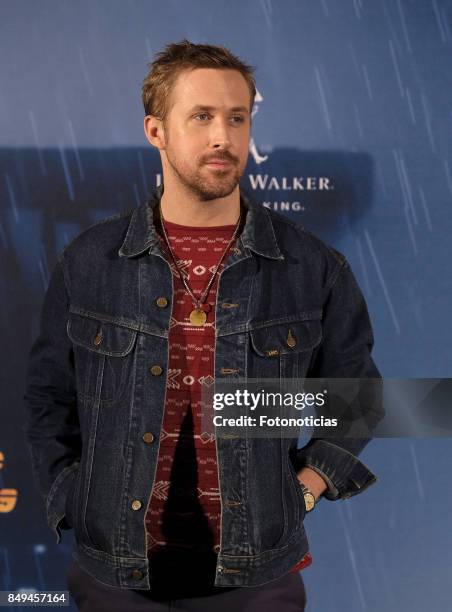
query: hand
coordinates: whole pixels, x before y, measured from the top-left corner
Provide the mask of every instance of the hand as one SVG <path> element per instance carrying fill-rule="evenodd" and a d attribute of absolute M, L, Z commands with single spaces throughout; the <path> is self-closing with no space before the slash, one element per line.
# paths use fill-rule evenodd
<path fill-rule="evenodd" d="M 315 471 L 307 467 L 300 470 L 297 474 L 298 480 L 302 483 L 312 492 L 314 496 L 316 501 L 328 488 L 327 484 L 319 474 Z"/>

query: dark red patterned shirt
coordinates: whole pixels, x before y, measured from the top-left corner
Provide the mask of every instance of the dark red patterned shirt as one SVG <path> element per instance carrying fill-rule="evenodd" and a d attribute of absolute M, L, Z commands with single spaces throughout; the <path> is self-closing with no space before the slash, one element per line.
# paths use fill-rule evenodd
<path fill-rule="evenodd" d="M 148 557 L 151 563 L 163 552 L 174 551 L 218 552 L 220 542 L 221 510 L 215 438 L 213 434 L 203 431 L 201 397 L 202 387 L 210 387 L 214 381 L 215 319 L 216 294 L 219 276 L 234 248 L 235 242 L 230 245 L 209 291 L 206 301 L 210 306 L 206 323 L 198 328 L 189 322 L 189 315 L 194 305 L 180 278 L 162 236 L 160 236 L 165 257 L 171 266 L 173 283 L 173 300 L 169 334 L 169 355 L 165 407 L 160 439 L 160 446 L 154 485 L 145 520 L 147 533 Z M 212 273 L 234 232 L 235 225 L 208 227 L 185 226 L 165 221 L 166 232 L 179 267 L 194 294 L 199 297 L 206 288 Z M 290 571 L 296 571 L 311 563 L 309 553 Z M 204 406 L 204 414 L 209 414 L 212 406 Z"/>

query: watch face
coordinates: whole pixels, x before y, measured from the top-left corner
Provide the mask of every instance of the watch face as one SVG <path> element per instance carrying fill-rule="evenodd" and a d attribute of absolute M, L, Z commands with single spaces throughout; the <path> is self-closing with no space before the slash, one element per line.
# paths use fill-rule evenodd
<path fill-rule="evenodd" d="M 305 492 L 307 493 L 304 493 L 304 498 L 306 509 L 307 512 L 311 511 L 314 508 L 315 504 L 315 498 L 313 494 L 309 492 Z"/>

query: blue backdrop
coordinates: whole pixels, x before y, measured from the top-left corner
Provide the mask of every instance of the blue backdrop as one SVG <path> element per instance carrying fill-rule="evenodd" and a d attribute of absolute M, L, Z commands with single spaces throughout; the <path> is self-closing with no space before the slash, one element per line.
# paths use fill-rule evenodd
<path fill-rule="evenodd" d="M 0 4 L 0 163 L 1 335 L 3 342 L 1 378 L 0 452 L 0 590 L 21 588 L 64 589 L 64 570 L 69 562 L 73 534 L 66 531 L 59 547 L 44 522 L 44 506 L 31 479 L 28 453 L 21 430 L 23 423 L 22 392 L 28 350 L 36 334 L 42 299 L 56 258 L 65 244 L 89 225 L 113 213 L 138 205 L 161 179 L 160 158 L 145 139 L 142 129 L 141 83 L 156 52 L 181 39 L 224 45 L 256 67 L 257 89 L 249 163 L 241 184 L 259 201 L 301 223 L 347 256 L 366 297 L 375 330 L 375 360 L 386 377 L 450 377 L 452 277 L 449 272 L 452 219 L 452 119 L 451 56 L 452 2 L 446 0 L 305 0 L 196 1 L 80 0 L 76 2 L 53 0 L 17 0 Z M 450 466 L 452 452 L 449 439 L 376 440 L 366 448 L 361 458 L 379 477 L 379 482 L 357 498 L 333 503 L 324 500 L 306 521 L 314 562 L 304 573 L 311 612 L 443 611 L 451 608 L 448 582 L 452 568 L 452 550 Z"/>

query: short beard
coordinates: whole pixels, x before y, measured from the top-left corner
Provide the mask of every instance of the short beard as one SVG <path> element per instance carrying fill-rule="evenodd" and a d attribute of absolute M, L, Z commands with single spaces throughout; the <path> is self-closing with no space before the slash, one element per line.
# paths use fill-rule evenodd
<path fill-rule="evenodd" d="M 239 183 L 241 175 L 235 164 L 232 177 L 230 174 L 231 170 L 229 169 L 224 173 L 218 173 L 219 175 L 214 183 L 210 184 L 197 172 L 188 179 L 180 173 L 176 166 L 171 161 L 167 154 L 168 163 L 183 185 L 185 189 L 195 195 L 197 199 L 204 201 L 208 201 L 226 197 L 232 193 Z"/>

